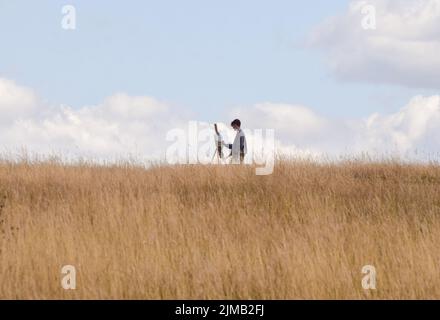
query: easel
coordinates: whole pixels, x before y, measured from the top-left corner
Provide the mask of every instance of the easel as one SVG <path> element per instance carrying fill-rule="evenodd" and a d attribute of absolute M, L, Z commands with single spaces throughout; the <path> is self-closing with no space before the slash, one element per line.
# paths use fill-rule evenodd
<path fill-rule="evenodd" d="M 218 130 L 217 124 L 214 124 L 214 127 L 217 138 L 217 141 L 215 141 L 216 145 L 215 152 L 212 158 L 211 163 L 214 161 L 214 158 L 217 158 L 217 164 L 220 164 L 220 162 L 223 162 L 224 156 L 222 152 L 222 138 Z"/>

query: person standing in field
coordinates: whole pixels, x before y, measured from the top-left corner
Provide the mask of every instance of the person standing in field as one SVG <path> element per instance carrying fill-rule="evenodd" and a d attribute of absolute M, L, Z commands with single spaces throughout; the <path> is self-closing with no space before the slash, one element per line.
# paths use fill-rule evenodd
<path fill-rule="evenodd" d="M 234 164 L 239 164 L 237 163 L 243 164 L 245 155 L 246 155 L 247 151 L 247 147 L 246 138 L 244 133 L 241 129 L 241 122 L 239 119 L 235 119 L 231 124 L 232 128 L 236 131 L 237 131 L 236 136 L 233 143 L 231 144 L 227 144 L 223 142 L 224 146 L 225 146 L 231 150 L 232 162 Z"/>

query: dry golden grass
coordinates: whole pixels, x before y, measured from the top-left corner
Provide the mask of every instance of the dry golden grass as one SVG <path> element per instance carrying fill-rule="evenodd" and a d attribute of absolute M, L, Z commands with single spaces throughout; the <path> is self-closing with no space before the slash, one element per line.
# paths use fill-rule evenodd
<path fill-rule="evenodd" d="M 406 165 L 395 163 L 378 164 L 354 162 L 320 165 L 314 163 L 280 161 L 271 176 L 256 176 L 252 167 L 199 166 L 159 167 L 148 170 L 131 166 L 100 167 L 89 165 L 70 166 L 54 163 L 20 164 L 0 163 L 0 298 L 49 299 L 127 299 L 255 299 L 354 298 L 440 298 L 440 167 L 432 165 Z M 72 264 L 77 268 L 77 289 L 67 291 L 61 288 L 61 266 Z M 361 286 L 362 266 L 373 264 L 377 270 L 377 291 L 364 291 Z"/>

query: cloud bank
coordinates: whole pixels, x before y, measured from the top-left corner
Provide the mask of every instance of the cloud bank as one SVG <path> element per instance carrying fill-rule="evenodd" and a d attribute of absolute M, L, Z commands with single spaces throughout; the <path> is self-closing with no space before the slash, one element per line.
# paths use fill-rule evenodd
<path fill-rule="evenodd" d="M 254 128 L 268 127 L 275 128 L 278 147 L 283 153 L 319 156 L 331 156 L 359 155 L 366 152 L 372 156 L 396 156 L 408 159 L 428 159 L 435 160 L 440 154 L 440 140 L 435 138 L 440 136 L 440 95 L 427 97 L 416 96 L 405 106 L 395 113 L 385 115 L 376 113 L 362 119 L 332 119 L 324 117 L 303 106 L 270 103 L 258 104 L 249 108 L 238 108 L 231 114 L 247 119 L 247 125 Z"/>
<path fill-rule="evenodd" d="M 98 159 L 112 159 L 131 156 L 138 157 L 160 158 L 164 144 L 164 133 L 171 127 L 181 125 L 180 120 L 170 105 L 150 97 L 138 96 L 132 96 L 122 93 L 114 94 L 98 105 L 75 108 L 67 106 L 51 106 L 46 104 L 30 89 L 19 86 L 11 81 L 3 79 L 0 82 L 0 136 L 0 148 L 8 152 L 13 152 L 24 147 L 29 153 L 48 154 L 60 154 L 64 156 L 79 156 Z"/>
<path fill-rule="evenodd" d="M 9 80 L 0 79 L 0 150 L 12 153 L 25 147 L 30 153 L 47 154 L 59 154 L 65 157 L 84 157 L 109 160 L 133 158 L 140 159 L 163 159 L 170 144 L 166 139 L 167 133 L 176 128 L 187 129 L 189 120 L 197 120 L 183 115 L 186 113 L 152 97 L 140 96 L 132 96 L 122 93 L 115 94 L 104 100 L 101 104 L 76 108 L 65 106 L 51 106 L 46 103 L 31 89 L 20 86 Z M 404 157 L 417 154 L 433 159 L 439 156 L 440 140 L 435 138 L 440 136 L 440 96 L 416 96 L 397 112 L 390 114 L 382 114 L 376 113 L 362 119 L 335 119 L 323 117 L 308 107 L 290 104 L 264 103 L 234 109 L 230 111 L 230 118 L 240 117 L 245 127 L 252 133 L 254 129 L 275 129 L 277 153 L 299 156 L 307 155 L 320 156 L 356 155 L 362 153 L 396 155 Z M 248 138 L 252 142 L 253 137 L 251 133 Z"/>

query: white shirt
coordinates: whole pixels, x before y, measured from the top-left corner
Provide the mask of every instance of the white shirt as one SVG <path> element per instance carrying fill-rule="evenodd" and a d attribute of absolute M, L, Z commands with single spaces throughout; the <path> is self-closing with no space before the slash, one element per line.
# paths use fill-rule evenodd
<path fill-rule="evenodd" d="M 232 161 L 235 162 L 240 162 L 240 154 L 244 154 L 244 156 L 247 152 L 247 145 L 246 138 L 244 132 L 240 129 L 239 128 L 235 137 L 233 144 L 226 145 L 232 152 Z"/>

